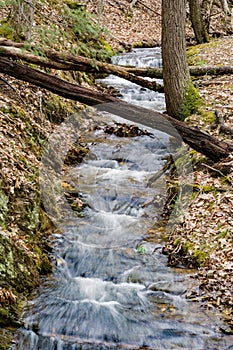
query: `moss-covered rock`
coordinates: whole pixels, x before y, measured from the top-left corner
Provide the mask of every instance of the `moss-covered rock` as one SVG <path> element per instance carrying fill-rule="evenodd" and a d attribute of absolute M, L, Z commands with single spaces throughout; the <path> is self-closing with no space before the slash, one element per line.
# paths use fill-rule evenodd
<path fill-rule="evenodd" d="M 204 265 L 208 259 L 210 255 L 210 247 L 206 245 L 203 245 L 199 248 L 195 248 L 195 244 L 190 241 L 181 240 L 181 238 L 175 238 L 173 242 L 170 242 L 169 246 L 165 247 L 164 253 L 168 255 L 168 264 L 171 266 L 178 266 L 182 265 L 191 268 L 198 268 Z"/>
<path fill-rule="evenodd" d="M 0 237 L 0 268 L 1 284 L 5 286 L 10 286 L 14 288 L 17 292 L 29 292 L 37 285 L 39 276 L 38 270 L 36 266 L 35 256 L 31 255 L 25 244 L 21 248 L 19 242 L 15 242 L 11 239 L 1 234 Z"/>

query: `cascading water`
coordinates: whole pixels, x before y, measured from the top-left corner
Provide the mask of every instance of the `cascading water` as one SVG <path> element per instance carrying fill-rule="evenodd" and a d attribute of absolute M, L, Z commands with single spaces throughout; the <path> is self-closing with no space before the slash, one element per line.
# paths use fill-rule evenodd
<path fill-rule="evenodd" d="M 127 102 L 143 107 L 160 111 L 165 111 L 165 99 L 163 94 L 153 91 L 147 89 L 125 80 L 111 75 L 104 79 L 104 83 L 108 85 L 112 86 L 117 89 L 122 96 L 122 99 Z M 112 62 L 116 64 L 124 66 L 145 67 L 160 68 L 162 67 L 161 50 L 158 46 L 157 48 L 141 49 L 135 49 L 131 52 L 126 54 L 113 57 Z M 157 83 L 162 83 L 162 80 L 156 79 Z"/>
<path fill-rule="evenodd" d="M 156 206 L 154 198 L 159 198 L 162 202 L 167 189 L 164 176 L 160 177 L 155 184 L 150 181 L 154 173 L 162 167 L 169 148 L 169 137 L 161 132 L 149 130 L 151 134 L 131 138 L 108 135 L 101 129 L 93 130 L 83 128 L 82 138 L 88 142 L 90 150 L 81 165 L 67 170 L 62 177 L 73 184 L 87 205 L 82 213 L 71 220 L 64 221 L 63 233 L 54 235 L 54 273 L 46 281 L 26 312 L 25 319 L 25 326 L 19 330 L 18 342 L 11 349 L 23 350 L 132 349 L 193 349 L 198 350 L 231 349 L 232 338 L 224 337 L 218 330 L 221 323 L 215 315 L 199 309 L 196 304 L 185 299 L 185 291 L 192 286 L 193 280 L 188 272 L 172 269 L 166 266 L 166 257 L 161 253 L 162 245 L 162 236 L 157 231 L 157 236 L 153 240 L 147 239 L 161 213 L 162 204 Z M 131 99 L 132 95 L 137 96 L 133 101 L 149 108 L 151 102 L 160 111 L 164 109 L 164 97 L 136 86 L 117 78 L 110 76 L 104 82 L 118 88 L 125 99 Z M 161 64 L 159 49 L 142 49 L 113 59 L 119 64 L 142 65 L 152 65 Z M 105 118 L 96 117 L 99 124 Z"/>

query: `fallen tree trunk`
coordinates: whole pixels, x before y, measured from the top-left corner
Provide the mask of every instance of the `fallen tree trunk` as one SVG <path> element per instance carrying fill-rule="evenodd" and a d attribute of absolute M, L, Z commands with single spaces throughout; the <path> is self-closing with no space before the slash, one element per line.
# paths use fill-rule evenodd
<path fill-rule="evenodd" d="M 190 72 L 192 76 L 196 77 L 206 75 L 213 75 L 213 76 L 233 74 L 233 66 L 201 66 L 197 67 L 190 67 Z"/>
<path fill-rule="evenodd" d="M 128 72 L 125 68 L 115 65 L 101 62 L 80 56 L 75 56 L 50 50 L 39 50 L 45 57 L 38 56 L 17 47 L 4 46 L 0 46 L 0 52 L 1 56 L 10 58 L 15 59 L 20 59 L 26 62 L 38 65 L 43 67 L 56 69 L 60 70 L 64 70 L 83 71 L 91 73 L 100 73 L 113 74 L 117 76 L 125 79 L 136 84 L 154 91 L 163 92 L 163 87 L 159 84 L 155 82 L 146 80 L 141 77 Z"/>
<path fill-rule="evenodd" d="M 217 75 L 233 74 L 233 66 L 200 66 L 198 67 L 192 66 L 189 67 L 191 77 L 192 76 L 195 77 L 207 75 L 211 75 L 213 76 Z M 162 78 L 162 69 L 156 68 L 127 68 L 127 72 L 144 77 L 158 78 Z"/>
<path fill-rule="evenodd" d="M 24 48 L 25 44 L 21 43 L 15 43 L 4 38 L 0 38 L 0 52 L 1 56 L 8 57 L 15 59 L 21 59 L 27 62 L 39 65 L 43 67 L 52 68 L 62 70 L 66 70 L 83 71 L 91 73 L 100 73 L 113 74 L 146 88 L 156 91 L 163 92 L 163 87 L 155 82 L 148 81 L 140 77 L 163 78 L 163 73 L 161 68 L 141 68 L 127 67 L 101 62 L 88 58 L 80 56 L 76 56 L 51 50 L 45 50 L 42 48 L 36 48 L 37 51 L 41 53 L 45 57 L 37 56 L 27 50 L 31 48 L 32 50 L 35 48 L 33 45 L 26 50 Z M 190 75 L 196 77 L 206 75 L 218 75 L 233 74 L 233 66 L 198 66 L 200 67 L 190 66 Z"/>
<path fill-rule="evenodd" d="M 122 117 L 131 121 L 145 125 L 167 133 L 174 136 L 177 136 L 176 130 L 183 140 L 183 141 L 193 148 L 215 161 L 225 158 L 233 151 L 233 145 L 220 141 L 208 134 L 203 132 L 197 128 L 190 127 L 184 123 L 173 118 L 155 111 L 144 108 L 131 105 L 109 94 L 97 92 L 87 88 L 81 87 L 77 85 L 69 83 L 59 78 L 50 75 L 27 66 L 19 64 L 13 61 L 0 57 L 0 72 L 35 85 L 39 87 L 44 88 L 54 93 L 69 99 L 75 100 L 90 106 L 94 106 L 99 110 L 106 111 Z"/>

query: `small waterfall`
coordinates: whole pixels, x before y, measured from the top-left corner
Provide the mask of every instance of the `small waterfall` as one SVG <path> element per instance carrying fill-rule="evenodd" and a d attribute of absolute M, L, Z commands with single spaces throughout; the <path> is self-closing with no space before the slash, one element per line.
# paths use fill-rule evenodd
<path fill-rule="evenodd" d="M 139 86 L 121 78 L 117 77 L 113 75 L 109 75 L 108 77 L 100 81 L 109 86 L 111 86 L 118 90 L 123 100 L 132 104 L 161 112 L 165 111 L 165 99 L 164 94 L 153 91 Z M 160 46 L 155 48 L 143 49 L 134 49 L 130 52 L 125 54 L 116 56 L 112 58 L 112 63 L 124 66 L 143 67 L 160 68 L 162 67 L 161 50 Z M 164 82 L 160 79 L 144 78 L 150 80 L 156 80 L 157 83 L 161 84 Z"/>
<path fill-rule="evenodd" d="M 160 47 L 156 47 L 154 48 L 132 49 L 133 50 L 129 52 L 121 55 L 114 56 L 112 59 L 112 63 L 115 64 L 125 66 L 130 66 L 143 68 L 144 67 L 158 68 L 162 68 L 161 48 Z"/>

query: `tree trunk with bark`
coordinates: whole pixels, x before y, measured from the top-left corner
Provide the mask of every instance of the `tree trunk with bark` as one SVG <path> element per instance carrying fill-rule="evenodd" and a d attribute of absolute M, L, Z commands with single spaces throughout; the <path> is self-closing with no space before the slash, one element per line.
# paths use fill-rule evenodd
<path fill-rule="evenodd" d="M 208 134 L 203 132 L 197 128 L 190 127 L 184 123 L 173 118 L 155 111 L 131 105 L 109 94 L 99 92 L 73 84 L 67 82 L 59 78 L 37 70 L 27 66 L 16 63 L 8 59 L 0 57 L 0 73 L 2 73 L 33 84 L 39 87 L 44 88 L 54 93 L 69 99 L 81 102 L 90 106 L 94 106 L 101 111 L 106 111 L 122 117 L 136 123 L 140 123 L 145 125 L 167 133 L 176 137 L 178 133 L 184 141 L 194 149 L 202 153 L 214 161 L 218 161 L 229 156 L 229 152 L 233 152 L 233 145 L 220 141 Z"/>
<path fill-rule="evenodd" d="M 205 43 L 209 42 L 209 36 L 205 27 L 204 22 L 202 16 L 201 8 L 199 0 L 189 0 L 190 17 L 192 25 L 195 35 L 196 40 L 198 44 Z"/>
<path fill-rule="evenodd" d="M 162 48 L 163 70 L 164 87 L 167 113 L 171 116 L 180 120 L 184 120 L 188 116 L 196 112 L 201 103 L 200 97 L 197 91 L 193 86 L 189 72 L 189 70 L 186 53 L 185 27 L 186 11 L 185 7 L 186 1 L 184 0 L 162 0 Z"/>
<path fill-rule="evenodd" d="M 20 39 L 27 40 L 25 41 L 30 41 L 31 37 L 32 28 L 34 19 L 34 0 L 19 0 L 15 2 L 12 8 L 12 17 L 11 21 L 17 37 Z"/>

